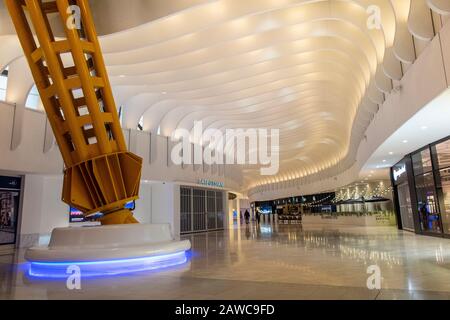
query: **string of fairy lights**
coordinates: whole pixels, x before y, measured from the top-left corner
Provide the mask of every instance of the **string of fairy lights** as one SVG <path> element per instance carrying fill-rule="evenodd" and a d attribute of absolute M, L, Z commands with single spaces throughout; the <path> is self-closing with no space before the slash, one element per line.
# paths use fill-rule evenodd
<path fill-rule="evenodd" d="M 337 192 L 334 201 L 335 203 L 340 202 L 351 200 L 359 200 L 363 198 L 366 200 L 370 200 L 380 198 L 385 198 L 392 194 L 393 190 L 392 186 L 386 186 L 383 184 L 379 184 L 371 190 L 369 183 L 363 187 L 356 186 L 356 187 L 344 189 Z"/>
<path fill-rule="evenodd" d="M 356 201 L 361 200 L 368 201 L 376 199 L 387 198 L 391 195 L 394 188 L 381 182 L 374 186 L 370 184 L 358 185 L 345 188 L 339 190 L 334 194 L 330 194 L 317 200 L 316 198 L 320 196 L 313 196 L 312 201 L 307 203 L 307 198 L 303 196 L 280 200 L 275 200 L 274 203 L 279 205 L 286 204 L 300 204 L 307 207 L 313 208 L 322 206 L 325 204 L 337 204 L 348 201 Z"/>
<path fill-rule="evenodd" d="M 330 203 L 334 200 L 333 195 L 334 194 L 331 194 L 318 200 L 315 200 L 317 196 L 313 196 L 313 201 L 311 202 L 306 203 L 307 199 L 304 197 L 295 197 L 291 202 L 291 198 L 286 201 L 286 199 L 273 201 L 275 202 L 274 203 L 279 205 L 284 204 L 300 204 L 304 206 L 311 207 L 319 207 L 325 203 Z M 298 200 L 298 198 L 301 198 L 301 201 Z"/>

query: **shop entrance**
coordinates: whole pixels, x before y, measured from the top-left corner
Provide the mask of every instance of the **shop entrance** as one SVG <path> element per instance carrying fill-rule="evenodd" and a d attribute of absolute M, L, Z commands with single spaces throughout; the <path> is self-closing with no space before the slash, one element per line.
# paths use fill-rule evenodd
<path fill-rule="evenodd" d="M 415 229 L 414 224 L 413 210 L 411 201 L 411 197 L 408 183 L 407 182 L 398 186 L 398 196 L 399 206 L 402 224 L 404 230 L 413 231 L 413 233 Z"/>
<path fill-rule="evenodd" d="M 13 245 L 16 243 L 16 239 L 19 211 L 22 177 L 4 176 L 0 176 L 0 245 Z"/>
<path fill-rule="evenodd" d="M 201 232 L 224 229 L 224 192 L 213 190 L 182 186 L 180 190 L 180 209 L 181 223 L 180 225 L 181 233 L 186 233 Z"/>

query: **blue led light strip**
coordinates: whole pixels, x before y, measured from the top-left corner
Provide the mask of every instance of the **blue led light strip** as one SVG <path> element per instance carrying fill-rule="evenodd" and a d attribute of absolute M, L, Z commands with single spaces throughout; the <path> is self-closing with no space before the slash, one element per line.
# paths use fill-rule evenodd
<path fill-rule="evenodd" d="M 126 259 L 95 261 L 65 262 L 31 262 L 28 274 L 32 277 L 47 278 L 67 278 L 71 274 L 66 272 L 69 266 L 78 266 L 80 269 L 81 277 L 86 277 L 109 276 L 159 269 L 183 264 L 187 262 L 186 252 L 178 252 L 178 253 L 156 256 L 145 257 Z"/>

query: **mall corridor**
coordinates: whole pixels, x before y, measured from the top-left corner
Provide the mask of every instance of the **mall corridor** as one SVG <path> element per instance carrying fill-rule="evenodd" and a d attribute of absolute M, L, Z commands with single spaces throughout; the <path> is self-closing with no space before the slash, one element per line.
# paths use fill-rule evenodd
<path fill-rule="evenodd" d="M 372 304 L 395 305 L 386 300 L 445 300 L 447 306 L 405 307 L 395 304 L 405 317 L 416 307 L 434 318 L 439 310 L 449 317 L 450 283 L 450 0 L 5 0 L 0 0 L 0 303 L 18 300 L 89 300 L 99 310 L 136 310 L 130 301 L 100 308 L 95 300 L 145 300 L 142 307 L 156 319 L 181 320 L 195 312 L 202 315 L 226 303 L 232 312 L 276 320 L 311 305 L 314 313 L 328 311 L 336 318 L 336 308 L 318 304 L 341 306 L 346 317 L 358 305 L 371 305 L 364 310 L 389 312 Z M 157 318 L 153 311 L 160 310 L 164 316 Z M 187 300 L 193 309 L 184 309 Z"/>
<path fill-rule="evenodd" d="M 357 300 L 378 299 L 450 299 L 450 279 L 448 275 L 450 265 L 448 240 L 415 235 L 392 227 L 351 227 L 339 226 L 327 227 L 321 226 L 281 225 L 274 223 L 259 225 L 243 225 L 229 230 L 185 236 L 193 242 L 188 264 L 158 271 L 148 271 L 120 277 L 107 277 L 81 280 L 82 290 L 69 291 L 66 287 L 66 280 L 31 279 L 24 274 L 27 269 L 20 252 L 17 256 L 0 256 L 0 299 L 168 299 L 189 299 L 200 300 L 219 299 L 244 300 L 353 299 Z M 381 268 L 382 290 L 369 290 L 366 284 L 368 276 L 367 269 L 371 265 L 377 265 Z"/>

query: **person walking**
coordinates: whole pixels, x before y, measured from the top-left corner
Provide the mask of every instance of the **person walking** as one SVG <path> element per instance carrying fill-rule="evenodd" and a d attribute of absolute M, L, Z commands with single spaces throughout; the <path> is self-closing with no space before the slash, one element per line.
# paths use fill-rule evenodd
<path fill-rule="evenodd" d="M 257 224 L 260 224 L 260 220 L 261 216 L 259 212 L 257 210 L 256 212 L 256 218 Z"/>
<path fill-rule="evenodd" d="M 246 210 L 244 214 L 245 220 L 247 225 L 248 223 L 249 225 L 250 219 L 250 214 L 248 210 Z"/>

